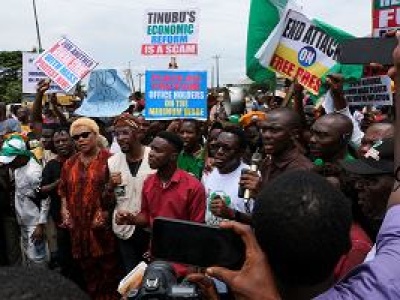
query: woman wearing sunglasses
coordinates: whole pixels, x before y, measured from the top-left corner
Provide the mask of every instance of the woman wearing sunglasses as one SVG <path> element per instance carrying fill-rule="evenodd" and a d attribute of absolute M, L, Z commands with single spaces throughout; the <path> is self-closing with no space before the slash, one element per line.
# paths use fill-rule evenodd
<path fill-rule="evenodd" d="M 81 268 L 86 284 L 86 289 L 92 299 L 117 299 L 115 293 L 118 283 L 118 276 L 119 272 L 116 259 L 116 241 L 109 224 L 109 213 L 111 202 L 106 196 L 105 190 L 107 174 L 107 160 L 110 156 L 109 150 L 98 147 L 99 127 L 94 121 L 88 118 L 80 118 L 72 123 L 70 130 L 71 135 L 75 142 L 78 153 L 65 162 L 62 171 L 59 188 L 59 192 L 62 200 L 62 210 L 63 226 L 70 229 L 73 256 Z"/>

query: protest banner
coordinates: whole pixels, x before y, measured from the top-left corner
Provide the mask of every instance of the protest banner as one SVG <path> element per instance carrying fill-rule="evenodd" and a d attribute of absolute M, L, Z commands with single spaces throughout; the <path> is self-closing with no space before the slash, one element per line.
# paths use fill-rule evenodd
<path fill-rule="evenodd" d="M 207 120 L 207 73 L 196 71 L 146 71 L 146 93 L 145 116 L 147 120 L 168 120 L 180 118 L 186 118 L 202 120 Z"/>
<path fill-rule="evenodd" d="M 307 17 L 300 13 L 292 10 L 289 10 L 286 16 L 284 24 L 280 33 L 280 39 L 273 54 L 266 63 L 268 67 L 285 77 L 293 80 L 295 79 L 310 92 L 316 96 L 319 92 L 322 82 L 321 78 L 336 64 L 338 42 L 332 37 L 312 23 Z"/>
<path fill-rule="evenodd" d="M 372 0 L 372 37 L 381 37 L 385 35 L 389 31 L 393 30 L 400 29 L 400 0 Z"/>
<path fill-rule="evenodd" d="M 349 105 L 371 105 L 378 106 L 389 105 L 389 106 L 393 104 L 393 96 L 391 86 L 391 79 L 386 75 L 382 76 L 366 77 L 352 83 L 348 86 L 344 88 L 344 93 L 346 98 Z"/>
<path fill-rule="evenodd" d="M 35 94 L 37 85 L 40 80 L 48 78 L 45 73 L 38 68 L 33 62 L 38 58 L 39 54 L 30 52 L 22 52 L 22 60 L 23 64 L 22 71 L 22 89 L 23 93 L 28 94 Z M 59 86 L 52 82 L 51 82 L 49 90 L 46 91 L 47 94 L 52 93 L 65 93 Z"/>
<path fill-rule="evenodd" d="M 120 77 L 115 69 L 106 69 L 102 70 L 95 70 L 91 72 L 89 80 L 88 91 L 88 96 L 83 101 L 82 105 L 75 112 L 76 114 L 89 117 L 113 117 L 120 114 L 129 108 L 130 102 L 129 97 L 131 93 L 130 89 Z"/>
<path fill-rule="evenodd" d="M 171 55 L 175 56 L 182 55 L 198 55 L 199 17 L 199 9 L 178 9 L 176 10 L 146 10 L 144 18 L 144 38 L 141 47 L 141 54 L 147 56 L 156 56 Z"/>
<path fill-rule="evenodd" d="M 84 52 L 66 38 L 63 38 L 59 41 L 48 50 L 39 56 L 35 62 L 35 65 L 40 69 L 67 93 L 72 90 L 77 83 L 87 75 L 90 71 L 96 67 L 97 63 Z"/>

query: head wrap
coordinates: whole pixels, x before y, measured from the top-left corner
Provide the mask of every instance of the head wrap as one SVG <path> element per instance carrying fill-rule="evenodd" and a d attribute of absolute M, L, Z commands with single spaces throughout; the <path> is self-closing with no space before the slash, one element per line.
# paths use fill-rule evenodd
<path fill-rule="evenodd" d="M 130 114 L 126 113 L 124 113 L 119 116 L 115 118 L 114 123 L 113 122 L 114 127 L 119 127 L 126 126 L 131 127 L 135 129 L 138 129 L 139 127 L 136 121 L 135 117 Z"/>
<path fill-rule="evenodd" d="M 24 156 L 29 157 L 29 158 L 33 156 L 32 152 L 31 152 L 27 149 L 26 144 L 22 137 L 18 135 L 12 135 L 6 140 L 4 142 L 0 151 L 0 162 L 6 164 L 10 163 L 18 156 Z"/>

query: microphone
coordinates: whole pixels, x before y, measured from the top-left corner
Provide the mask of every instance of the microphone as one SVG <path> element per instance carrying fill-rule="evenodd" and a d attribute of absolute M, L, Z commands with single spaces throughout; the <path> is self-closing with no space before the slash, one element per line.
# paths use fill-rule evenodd
<path fill-rule="evenodd" d="M 253 171 L 258 171 L 260 162 L 261 162 L 262 158 L 262 154 L 258 152 L 258 148 L 257 151 L 252 155 L 251 162 L 250 170 Z M 243 198 L 245 199 L 245 203 L 247 203 L 250 198 L 250 191 L 249 189 L 245 189 Z"/>

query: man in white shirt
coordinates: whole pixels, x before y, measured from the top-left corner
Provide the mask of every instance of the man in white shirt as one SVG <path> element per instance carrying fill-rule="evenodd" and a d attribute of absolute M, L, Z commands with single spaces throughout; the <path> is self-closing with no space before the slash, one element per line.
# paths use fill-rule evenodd
<path fill-rule="evenodd" d="M 118 239 L 119 248 L 126 273 L 128 273 L 143 259 L 142 256 L 148 248 L 149 234 L 141 228 L 134 225 L 118 225 L 116 222 L 118 212 L 137 213 L 141 211 L 141 201 L 143 184 L 148 175 L 156 172 L 151 169 L 148 163 L 148 159 L 150 148 L 142 145 L 138 136 L 140 128 L 134 116 L 127 114 L 122 114 L 115 119 L 114 124 L 114 136 L 121 150 L 108 159 L 108 166 L 110 173 L 110 179 L 107 188 L 116 200 L 116 204 L 113 216 L 112 224 L 113 230 Z"/>
<path fill-rule="evenodd" d="M 243 152 L 247 145 L 245 135 L 241 129 L 232 127 L 233 128 L 225 128 L 220 134 L 216 142 L 215 167 L 211 173 L 203 175 L 203 184 L 206 190 L 207 196 L 206 224 L 217 225 L 222 219 L 230 219 L 245 223 L 250 223 L 251 219 L 250 214 L 252 207 L 252 200 L 246 200 L 238 196 L 239 185 L 242 169 L 249 169 L 249 166 L 242 162 L 242 158 Z"/>
<path fill-rule="evenodd" d="M 49 199 L 41 199 L 39 186 L 41 181 L 42 171 L 42 166 L 37 162 L 32 153 L 28 150 L 24 141 L 19 135 L 13 135 L 3 143 L 0 153 L 0 164 L 6 164 L 13 171 L 15 179 L 15 209 L 18 222 L 20 226 L 21 234 L 21 243 L 26 265 L 45 265 L 47 261 L 47 252 L 44 234 L 49 207 Z"/>

